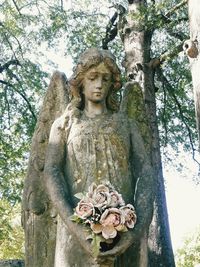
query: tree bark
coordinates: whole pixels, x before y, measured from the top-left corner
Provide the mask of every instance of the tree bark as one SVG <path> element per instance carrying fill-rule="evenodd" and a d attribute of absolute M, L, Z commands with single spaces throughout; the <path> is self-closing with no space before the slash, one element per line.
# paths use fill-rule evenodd
<path fill-rule="evenodd" d="M 159 136 L 156 114 L 156 106 L 154 80 L 154 71 L 150 64 L 146 64 L 151 60 L 150 55 L 150 51 L 152 32 L 147 30 L 144 30 L 145 20 L 138 20 L 136 15 L 139 12 L 141 5 L 145 6 L 145 1 L 129 1 L 129 9 L 127 14 L 120 19 L 120 31 L 122 40 L 124 44 L 125 54 L 125 58 L 124 65 L 126 69 L 127 76 L 130 81 L 136 81 L 140 84 L 145 104 L 146 112 L 150 128 L 151 142 L 150 152 L 152 163 L 154 167 L 156 175 L 156 197 L 154 205 L 154 213 L 146 243 L 148 243 L 148 266 L 154 267 L 159 266 L 171 267 L 175 266 L 169 228 L 168 217 L 165 194 L 160 151 Z M 140 259 L 135 266 L 142 267 L 142 260 Z M 144 256 L 141 255 L 140 258 Z"/>

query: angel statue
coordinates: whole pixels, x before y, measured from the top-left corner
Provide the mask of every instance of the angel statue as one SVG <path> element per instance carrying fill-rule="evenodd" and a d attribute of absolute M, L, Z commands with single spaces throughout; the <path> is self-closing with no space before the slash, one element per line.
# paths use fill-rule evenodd
<path fill-rule="evenodd" d="M 82 53 L 71 77 L 68 82 L 64 74 L 57 72 L 52 77 L 38 120 L 33 138 L 28 170 L 28 174 L 25 181 L 23 200 L 23 224 L 25 231 L 26 267 L 72 267 L 107 266 L 124 267 L 137 266 L 144 267 L 148 265 L 147 258 L 147 235 L 152 216 L 154 195 L 152 191 L 154 180 L 154 175 L 138 122 L 129 116 L 129 112 L 127 106 L 132 96 L 130 92 L 135 85 L 127 85 L 120 106 L 119 101 L 119 90 L 122 86 L 121 79 L 121 74 L 114 57 L 109 51 L 95 48 L 91 48 Z M 99 250 L 98 254 L 94 257 L 91 246 L 91 241 L 86 239 L 87 234 L 83 225 L 75 223 L 70 219 L 76 205 L 76 199 L 74 195 L 79 192 L 85 192 L 94 181 L 97 185 L 108 181 L 121 193 L 125 201 L 134 205 L 137 215 L 137 221 L 135 228 L 122 234 L 115 244 L 109 249 L 103 251 Z"/>

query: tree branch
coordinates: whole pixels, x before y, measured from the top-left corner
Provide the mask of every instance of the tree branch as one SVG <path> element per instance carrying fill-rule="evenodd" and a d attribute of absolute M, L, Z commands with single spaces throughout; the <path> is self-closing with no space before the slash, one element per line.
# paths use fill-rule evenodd
<path fill-rule="evenodd" d="M 31 113 L 35 121 L 37 121 L 37 118 L 32 108 L 32 107 L 25 94 L 24 94 L 15 87 L 10 83 L 6 81 L 0 80 L 0 84 L 1 83 L 8 86 L 12 87 L 14 90 L 15 91 L 23 98 L 27 105 L 29 110 Z"/>
<path fill-rule="evenodd" d="M 162 68 L 157 68 L 157 74 L 160 81 L 166 85 L 166 88 L 170 95 L 172 96 L 177 107 L 178 108 L 181 119 L 187 130 L 190 144 L 192 151 L 192 156 L 194 161 L 200 165 L 200 162 L 197 161 L 195 157 L 195 151 L 197 151 L 194 147 L 192 137 L 192 133 L 190 128 L 187 122 L 187 117 L 185 117 L 184 112 L 182 110 L 180 102 L 178 100 L 170 83 L 164 75 L 161 69 Z"/>
<path fill-rule="evenodd" d="M 13 3 L 18 12 L 21 17 L 22 15 L 18 6 L 15 0 L 12 0 Z"/>
<path fill-rule="evenodd" d="M 10 66 L 11 65 L 17 65 L 15 66 L 19 65 L 20 67 L 20 63 L 17 59 L 15 60 L 10 60 L 3 65 L 0 65 L 0 73 L 1 73 L 5 70 L 7 70 Z"/>
<path fill-rule="evenodd" d="M 7 108 L 5 108 L 7 111 L 8 120 L 9 128 L 11 124 L 10 121 L 11 123 L 10 110 L 10 104 L 7 97 L 7 87 L 5 90 L 5 96 L 4 94 L 6 105 L 7 103 Z"/>
<path fill-rule="evenodd" d="M 188 0 L 182 0 L 181 2 L 171 8 L 165 15 L 166 17 L 170 17 L 175 11 L 179 9 L 186 4 L 187 4 Z"/>
<path fill-rule="evenodd" d="M 128 0 L 129 5 L 130 4 L 143 2 L 142 1 L 144 0 Z"/>
<path fill-rule="evenodd" d="M 164 52 L 164 53 L 160 55 L 160 57 L 155 58 L 151 59 L 149 63 L 146 63 L 147 66 L 154 69 L 158 67 L 164 62 L 170 59 L 170 60 L 174 58 L 174 57 L 178 55 L 177 54 L 183 50 L 183 43 L 185 42 L 182 42 L 182 43 L 178 45 L 171 51 Z"/>
<path fill-rule="evenodd" d="M 102 41 L 102 48 L 108 50 L 108 43 L 112 41 L 116 36 L 118 31 L 117 27 L 117 23 L 115 24 L 114 24 L 118 16 L 118 12 L 115 12 L 111 19 L 110 20 L 106 28 L 106 32 L 105 36 Z"/>
<path fill-rule="evenodd" d="M 173 28 L 168 27 L 170 28 L 166 28 L 166 30 L 169 34 L 169 35 L 178 39 L 181 41 L 187 40 L 189 37 L 183 33 L 181 32 L 175 32 L 171 29 Z"/>
<path fill-rule="evenodd" d="M 21 53 L 22 59 L 23 57 L 23 51 L 20 43 L 16 36 L 11 32 L 10 32 L 9 28 L 8 30 L 6 26 L 5 28 L 5 26 L 0 20 L 0 26 L 2 26 L 5 30 L 6 32 L 3 32 L 3 34 L 5 38 L 8 43 L 9 46 L 13 53 L 15 58 L 17 59 L 16 54 L 15 56 L 15 52 L 9 39 L 10 36 L 12 36 L 16 41 L 18 45 L 19 49 Z M 9 37 L 7 37 L 7 31 L 9 35 Z"/>
<path fill-rule="evenodd" d="M 188 2 L 188 0 L 184 0 L 182 1 L 176 5 L 171 8 L 168 12 L 164 14 L 162 12 L 160 15 L 160 13 L 156 15 L 156 14 L 154 15 L 158 18 L 164 23 L 167 24 L 169 24 L 173 22 L 174 24 L 174 20 L 171 20 L 170 18 L 174 13 Z M 177 21 L 176 19 L 176 24 L 177 24 L 184 20 L 185 21 L 187 19 L 188 21 L 188 18 L 180 18 Z M 170 33 L 172 36 L 174 35 L 175 37 L 175 34 L 174 34 L 172 35 L 172 31 L 171 29 Z M 179 35 L 177 34 L 178 39 L 180 37 L 178 37 Z M 183 40 L 182 38 L 181 36 L 181 40 Z"/>
<path fill-rule="evenodd" d="M 62 10 L 63 12 L 63 0 L 60 0 L 61 11 Z"/>

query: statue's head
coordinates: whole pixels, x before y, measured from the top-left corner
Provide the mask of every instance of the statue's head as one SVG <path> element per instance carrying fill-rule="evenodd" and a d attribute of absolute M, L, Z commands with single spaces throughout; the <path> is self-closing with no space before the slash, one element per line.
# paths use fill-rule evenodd
<path fill-rule="evenodd" d="M 106 101 L 107 108 L 111 110 L 118 110 L 117 91 L 122 87 L 121 80 L 121 74 L 119 69 L 116 63 L 115 58 L 109 51 L 95 48 L 90 48 L 83 53 L 80 57 L 77 65 L 74 69 L 74 72 L 72 76 L 69 81 L 70 87 L 70 93 L 72 97 L 77 103 L 79 109 L 84 109 L 83 82 L 85 75 L 89 70 L 102 64 L 108 69 L 111 74 L 111 79 L 110 86 Z"/>

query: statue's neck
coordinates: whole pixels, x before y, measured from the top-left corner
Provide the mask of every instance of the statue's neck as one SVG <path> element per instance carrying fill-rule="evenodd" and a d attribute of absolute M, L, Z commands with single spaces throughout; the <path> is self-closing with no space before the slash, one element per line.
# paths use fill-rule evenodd
<path fill-rule="evenodd" d="M 97 116 L 102 114 L 106 114 L 108 112 L 107 110 L 106 103 L 104 102 L 95 103 L 90 101 L 87 101 L 85 104 L 85 106 L 84 111 L 87 117 L 93 118 Z"/>

